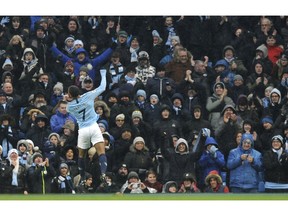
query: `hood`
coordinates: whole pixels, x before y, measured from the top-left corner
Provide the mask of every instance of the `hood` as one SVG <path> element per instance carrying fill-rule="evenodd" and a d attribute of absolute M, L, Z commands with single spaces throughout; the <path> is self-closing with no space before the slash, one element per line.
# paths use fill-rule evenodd
<path fill-rule="evenodd" d="M 223 116 L 225 111 L 227 108 L 231 108 L 233 111 L 233 113 L 236 113 L 236 110 L 234 106 L 230 104 L 229 104 L 225 105 L 225 106 L 222 111 L 221 114 L 221 116 Z"/>
<path fill-rule="evenodd" d="M 75 52 L 76 57 L 79 53 L 84 53 L 86 57 L 87 55 L 87 51 L 83 48 L 78 48 Z"/>
<path fill-rule="evenodd" d="M 175 185 L 177 189 L 178 192 L 178 185 L 176 181 L 170 181 L 166 182 L 163 186 L 162 193 L 170 193 L 169 190 L 169 188 L 173 185 Z"/>
<path fill-rule="evenodd" d="M 252 134 L 244 133 L 241 138 L 241 143 L 240 141 L 242 150 L 243 148 L 242 149 L 243 142 L 244 140 L 249 139 L 250 140 L 252 144 L 251 145 L 251 149 L 254 148 L 254 144 L 253 135 Z"/>
<path fill-rule="evenodd" d="M 26 48 L 23 53 L 21 60 L 24 61 L 25 61 L 24 58 L 24 57 L 27 52 L 31 52 L 33 55 L 33 60 L 38 60 L 38 59 L 35 54 L 32 48 Z"/>
<path fill-rule="evenodd" d="M 218 147 L 218 143 L 216 141 L 213 137 L 207 137 L 204 145 L 206 149 L 206 146 L 211 145 L 211 144 L 216 146 L 217 147 Z"/>
<path fill-rule="evenodd" d="M 220 60 L 218 60 L 215 65 L 214 68 L 220 65 L 224 66 L 226 71 L 229 66 L 227 61 L 223 59 Z"/>
<path fill-rule="evenodd" d="M 272 89 L 272 91 L 270 93 L 269 98 L 271 105 L 272 103 L 271 96 L 274 92 L 275 93 L 279 95 L 278 104 L 280 104 L 282 99 L 281 96 L 281 92 L 276 88 Z"/>
<path fill-rule="evenodd" d="M 267 58 L 268 54 L 268 50 L 266 46 L 263 44 L 256 48 L 256 51 L 259 51 L 257 50 L 262 51 L 264 58 Z"/>
<path fill-rule="evenodd" d="M 175 150 L 175 152 L 180 154 L 178 150 L 178 147 L 180 143 L 184 143 L 186 146 L 186 152 L 182 153 L 181 154 L 187 154 L 189 153 L 189 148 L 188 144 L 186 140 L 182 138 L 179 138 L 176 143 Z"/>

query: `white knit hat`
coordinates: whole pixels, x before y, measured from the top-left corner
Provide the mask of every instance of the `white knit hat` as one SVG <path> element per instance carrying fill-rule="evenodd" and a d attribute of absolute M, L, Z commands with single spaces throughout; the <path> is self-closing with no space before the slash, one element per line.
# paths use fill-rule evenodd
<path fill-rule="evenodd" d="M 138 136 L 139 137 L 135 137 L 133 141 L 133 145 L 134 145 L 138 142 L 143 142 L 145 146 L 145 141 L 142 137 Z"/>

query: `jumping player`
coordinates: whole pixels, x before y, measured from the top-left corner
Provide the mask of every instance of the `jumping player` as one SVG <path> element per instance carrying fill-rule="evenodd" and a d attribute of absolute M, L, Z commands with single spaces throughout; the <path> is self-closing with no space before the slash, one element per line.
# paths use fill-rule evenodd
<path fill-rule="evenodd" d="M 107 167 L 107 159 L 105 153 L 105 148 L 103 136 L 97 123 L 99 117 L 94 108 L 94 102 L 95 98 L 105 91 L 106 85 L 106 70 L 100 70 L 101 76 L 101 82 L 99 87 L 82 95 L 78 86 L 73 85 L 68 88 L 68 95 L 63 96 L 67 102 L 68 100 L 67 111 L 69 112 L 76 118 L 79 126 L 78 135 L 78 140 L 77 145 L 79 153 L 78 158 L 78 166 L 81 177 L 81 181 L 85 179 L 85 163 L 84 158 L 88 149 L 91 147 L 91 143 L 93 144 L 99 157 L 99 160 L 101 172 L 101 181 L 105 181 L 105 174 Z"/>

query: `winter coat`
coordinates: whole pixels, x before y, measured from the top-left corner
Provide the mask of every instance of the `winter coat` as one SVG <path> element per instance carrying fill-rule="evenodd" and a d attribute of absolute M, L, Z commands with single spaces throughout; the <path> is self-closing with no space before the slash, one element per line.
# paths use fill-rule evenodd
<path fill-rule="evenodd" d="M 264 173 L 264 177 L 265 181 L 270 182 L 284 184 L 288 184 L 288 169 L 287 152 L 283 152 L 281 156 L 282 160 L 280 161 L 279 162 L 277 153 L 271 149 L 263 153 L 263 165 L 265 170 Z"/>
<path fill-rule="evenodd" d="M 155 150 L 157 151 L 160 147 L 161 139 L 161 137 L 165 131 L 168 137 L 170 137 L 175 134 L 179 136 L 179 137 L 183 137 L 182 134 L 182 128 L 178 121 L 169 118 L 167 119 L 163 119 L 162 117 L 162 119 L 154 123 L 153 128 L 153 138 L 152 143 L 154 140 L 154 143 L 152 145 L 154 149 L 150 149 L 152 150 L 150 151 Z"/>
<path fill-rule="evenodd" d="M 53 167 L 51 166 L 48 167 L 40 166 L 33 164 L 32 166 L 28 168 L 26 178 L 27 179 L 28 193 L 38 193 L 43 194 L 50 193 L 51 191 L 51 181 L 56 175 L 56 173 Z"/>
<path fill-rule="evenodd" d="M 161 152 L 165 159 L 169 161 L 170 170 L 169 168 L 169 179 L 173 181 L 175 181 L 180 185 L 183 179 L 184 172 L 185 173 L 189 172 L 195 175 L 195 163 L 200 157 L 201 153 L 189 151 L 189 147 L 187 143 L 188 142 L 184 143 L 186 146 L 186 152 L 182 153 L 178 152 L 177 148 L 180 143 L 177 145 L 176 143 L 175 149 L 174 149 L 169 146 L 170 144 L 168 139 L 162 137 L 161 144 Z"/>
<path fill-rule="evenodd" d="M 65 176 L 62 176 L 60 175 L 53 178 L 51 184 L 51 193 L 68 193 L 73 194 L 75 193 L 75 189 L 73 184 L 73 180 L 69 175 Z"/>
<path fill-rule="evenodd" d="M 55 57 L 56 56 L 62 55 L 61 61 L 64 65 L 68 60 L 72 60 L 74 64 L 74 76 L 77 77 L 79 76 L 80 71 L 80 67 L 89 63 L 93 66 L 93 69 L 88 71 L 89 77 L 93 80 L 95 80 L 96 76 L 95 70 L 97 69 L 107 61 L 110 57 L 113 51 L 111 48 L 106 49 L 101 55 L 91 60 L 88 57 L 88 55 L 86 51 L 82 48 L 78 48 L 75 53 L 76 57 L 80 52 L 82 52 L 86 53 L 86 58 L 82 61 L 81 62 L 75 57 L 72 59 L 62 53 L 57 47 L 53 46 L 50 49 Z"/>
<path fill-rule="evenodd" d="M 149 152 L 149 150 L 144 144 L 144 149 L 140 151 L 136 149 L 134 144 L 131 144 L 129 148 L 129 152 L 125 155 L 124 162 L 127 166 L 129 170 L 129 171 L 133 171 L 137 172 L 141 181 L 144 181 L 146 173 L 146 171 L 152 168 L 153 168 L 153 164 L 152 159 Z"/>
<path fill-rule="evenodd" d="M 205 150 L 202 154 L 200 158 L 197 163 L 200 170 L 200 175 L 197 182 L 203 185 L 205 184 L 205 179 L 208 174 L 213 170 L 217 170 L 220 174 L 222 167 L 223 169 L 226 164 L 224 157 L 224 156 L 221 151 L 217 150 L 216 153 L 216 157 L 213 156 L 209 151 Z M 205 147 L 206 149 L 209 144 L 213 144 L 216 148 L 219 148 L 217 143 L 216 142 L 212 143 L 211 142 L 207 142 L 205 143 Z M 206 141 L 208 139 L 207 137 Z"/>
<path fill-rule="evenodd" d="M 262 161 L 262 157 L 261 153 L 251 147 L 249 150 L 244 151 L 241 145 L 240 146 L 230 151 L 227 162 L 227 167 L 230 171 L 230 187 L 234 187 L 244 189 L 258 189 L 259 178 L 259 174 L 263 169 Z M 241 155 L 243 154 L 248 154 L 254 158 L 253 163 L 249 163 L 247 160 L 241 161 Z"/>
<path fill-rule="evenodd" d="M 62 127 L 64 126 L 66 121 L 69 120 L 73 121 L 75 125 L 76 124 L 77 124 L 75 117 L 73 116 L 69 113 L 63 114 L 61 113 L 57 110 L 55 114 L 51 116 L 50 121 L 50 125 L 52 132 L 61 133 L 63 129 Z"/>
<path fill-rule="evenodd" d="M 43 152 L 44 150 L 44 145 L 47 140 L 48 140 L 48 136 L 53 132 L 46 126 L 42 128 L 40 128 L 36 125 L 35 125 L 30 129 L 29 129 L 26 135 L 27 140 L 28 139 L 31 139 L 35 145 L 36 146 L 38 146 L 40 151 Z"/>
<path fill-rule="evenodd" d="M 0 194 L 12 194 L 16 193 L 19 194 L 23 194 L 25 190 L 26 191 L 27 191 L 26 172 L 26 170 L 25 165 L 23 165 L 19 163 L 19 167 L 17 175 L 18 186 L 13 186 L 12 183 L 12 178 L 14 166 L 11 164 L 10 163 L 8 159 L 6 159 L 0 164 L 1 168 L 0 175 L 0 183 L 1 181 L 0 188 Z"/>

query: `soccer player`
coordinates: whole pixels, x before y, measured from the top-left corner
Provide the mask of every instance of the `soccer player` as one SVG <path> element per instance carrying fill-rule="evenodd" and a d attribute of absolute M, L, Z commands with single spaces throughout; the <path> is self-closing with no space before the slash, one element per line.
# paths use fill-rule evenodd
<path fill-rule="evenodd" d="M 99 157 L 99 162 L 101 171 L 101 175 L 100 177 L 101 181 L 105 181 L 105 174 L 107 167 L 107 159 L 105 153 L 105 148 L 103 136 L 97 123 L 99 116 L 95 111 L 94 106 L 94 102 L 95 98 L 105 91 L 106 85 L 106 70 L 100 70 L 101 76 L 101 82 L 99 87 L 82 95 L 78 86 L 73 85 L 68 88 L 68 95 L 63 96 L 67 102 L 68 100 L 67 111 L 69 112 L 76 118 L 79 126 L 78 136 L 78 140 L 77 144 L 79 153 L 78 158 L 78 163 L 79 171 L 81 176 L 81 180 L 85 180 L 85 164 L 84 157 L 87 151 L 91 147 L 91 143 L 93 144 Z"/>

